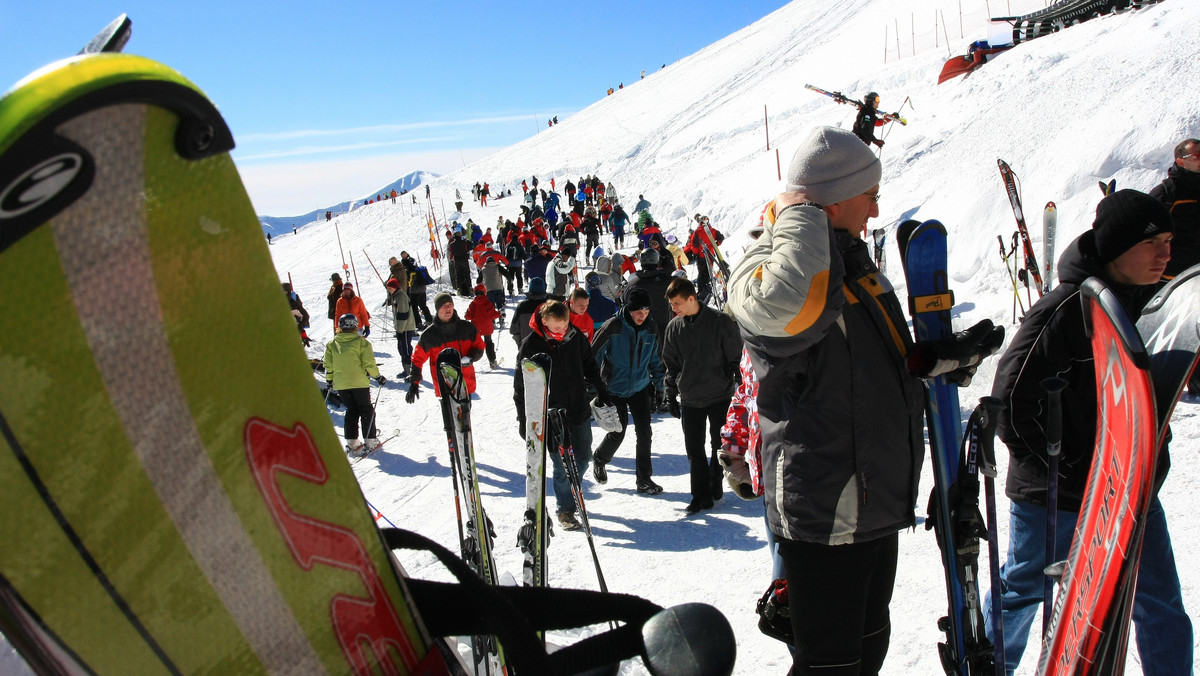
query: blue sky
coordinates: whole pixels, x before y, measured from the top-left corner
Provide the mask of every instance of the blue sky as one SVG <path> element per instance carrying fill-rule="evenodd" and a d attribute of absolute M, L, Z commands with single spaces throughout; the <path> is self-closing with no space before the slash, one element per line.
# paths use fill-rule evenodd
<path fill-rule="evenodd" d="M 787 3 L 782 0 L 636 2 L 620 0 L 586 3 L 445 2 L 272 2 L 211 0 L 203 3 L 133 0 L 90 0 L 86 2 L 0 0 L 0 86 L 6 89 L 34 68 L 75 53 L 93 34 L 123 11 L 129 14 L 135 31 L 126 51 L 167 63 L 197 84 L 221 108 L 239 143 L 234 155 L 258 212 L 278 216 L 298 214 L 364 194 L 418 168 L 443 173 L 538 132 L 553 115 L 562 119 L 604 96 L 606 88 L 636 82 L 642 69 L 649 74 L 757 20 Z"/>

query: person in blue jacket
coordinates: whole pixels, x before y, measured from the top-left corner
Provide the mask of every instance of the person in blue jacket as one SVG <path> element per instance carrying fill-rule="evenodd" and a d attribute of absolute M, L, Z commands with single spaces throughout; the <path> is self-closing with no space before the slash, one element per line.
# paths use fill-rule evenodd
<path fill-rule="evenodd" d="M 540 279 L 545 280 L 548 266 L 553 258 L 549 245 L 543 244 L 524 262 L 524 272 L 526 280 L 530 282 L 535 279 Z"/>
<path fill-rule="evenodd" d="M 593 456 L 593 475 L 598 484 L 607 484 L 606 464 L 610 462 L 624 438 L 629 416 L 633 416 L 636 438 L 636 491 L 641 494 L 656 495 L 662 492 L 663 488 L 652 480 L 651 441 L 651 416 L 652 402 L 657 401 L 664 387 L 664 371 L 660 360 L 654 321 L 650 316 L 651 297 L 647 291 L 639 288 L 630 292 L 624 311 L 606 322 L 593 338 L 592 349 L 611 397 L 622 423 L 622 431 L 607 433 Z"/>
<path fill-rule="evenodd" d="M 600 288 L 602 279 L 599 273 L 592 271 L 587 274 L 586 282 L 589 298 L 588 312 L 597 326 L 601 325 L 618 314 L 618 308 L 615 302 L 603 294 Z"/>

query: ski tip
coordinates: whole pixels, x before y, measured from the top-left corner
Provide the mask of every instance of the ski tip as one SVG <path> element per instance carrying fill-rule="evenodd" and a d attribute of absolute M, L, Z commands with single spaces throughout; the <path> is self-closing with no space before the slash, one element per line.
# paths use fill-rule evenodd
<path fill-rule="evenodd" d="M 643 662 L 653 676 L 727 676 L 732 673 L 736 659 L 736 640 L 731 626 L 723 614 L 712 606 L 700 603 L 687 603 L 662 610 L 649 619 L 643 626 Z"/>
<path fill-rule="evenodd" d="M 132 31 L 132 23 L 127 14 L 123 13 L 110 23 L 99 33 L 88 42 L 78 53 L 80 55 L 113 52 L 121 52 L 131 37 Z"/>

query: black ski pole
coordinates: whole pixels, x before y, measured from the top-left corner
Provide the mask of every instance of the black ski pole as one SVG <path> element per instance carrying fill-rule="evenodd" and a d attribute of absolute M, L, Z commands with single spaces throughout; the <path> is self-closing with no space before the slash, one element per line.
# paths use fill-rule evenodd
<path fill-rule="evenodd" d="M 1051 377 L 1043 380 L 1041 384 L 1047 395 L 1047 409 L 1046 432 L 1048 467 L 1046 508 L 1047 512 L 1045 568 L 1056 563 L 1056 547 L 1057 527 L 1056 518 L 1058 498 L 1058 476 L 1059 456 L 1061 451 L 1062 427 L 1061 391 L 1069 384 L 1063 378 Z M 1044 579 L 1043 608 L 1043 636 L 1048 634 L 1052 614 L 1051 609 L 1053 598 L 1053 579 L 1047 574 Z"/>
<path fill-rule="evenodd" d="M 549 414 L 554 422 L 554 426 L 557 430 L 557 445 L 559 454 L 568 476 L 571 489 L 580 510 L 580 515 L 588 544 L 590 548 L 601 592 L 607 592 L 608 588 L 600 566 L 599 560 L 592 533 L 583 494 L 581 478 L 574 458 L 566 416 L 565 409 L 557 408 L 549 410 Z"/>
<path fill-rule="evenodd" d="M 996 397 L 986 396 L 981 398 L 978 409 L 980 416 L 977 432 L 979 473 L 984 476 L 985 502 L 987 517 L 987 532 L 989 551 L 989 568 L 992 599 L 991 611 L 993 631 L 992 639 L 995 657 L 995 674 L 1006 674 L 1004 647 L 1005 643 L 1002 616 L 1002 610 L 996 498 L 994 481 L 998 475 L 995 455 L 994 438 L 999 414 L 1004 408 L 1003 402 Z"/>

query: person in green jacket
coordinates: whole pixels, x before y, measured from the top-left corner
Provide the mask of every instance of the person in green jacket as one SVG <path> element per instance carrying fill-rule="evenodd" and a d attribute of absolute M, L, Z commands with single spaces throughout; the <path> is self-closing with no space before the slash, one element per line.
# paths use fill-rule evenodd
<path fill-rule="evenodd" d="M 344 432 L 347 453 L 355 458 L 363 456 L 380 446 L 376 428 L 374 411 L 371 402 L 368 377 L 381 386 L 386 383 L 386 379 L 380 374 L 374 358 L 373 348 L 369 341 L 358 334 L 358 319 L 354 314 L 346 313 L 338 319 L 338 331 L 333 340 L 327 342 L 324 360 L 327 380 L 346 406 L 344 422 Z M 360 419 L 365 443 L 361 442 L 358 437 Z"/>

